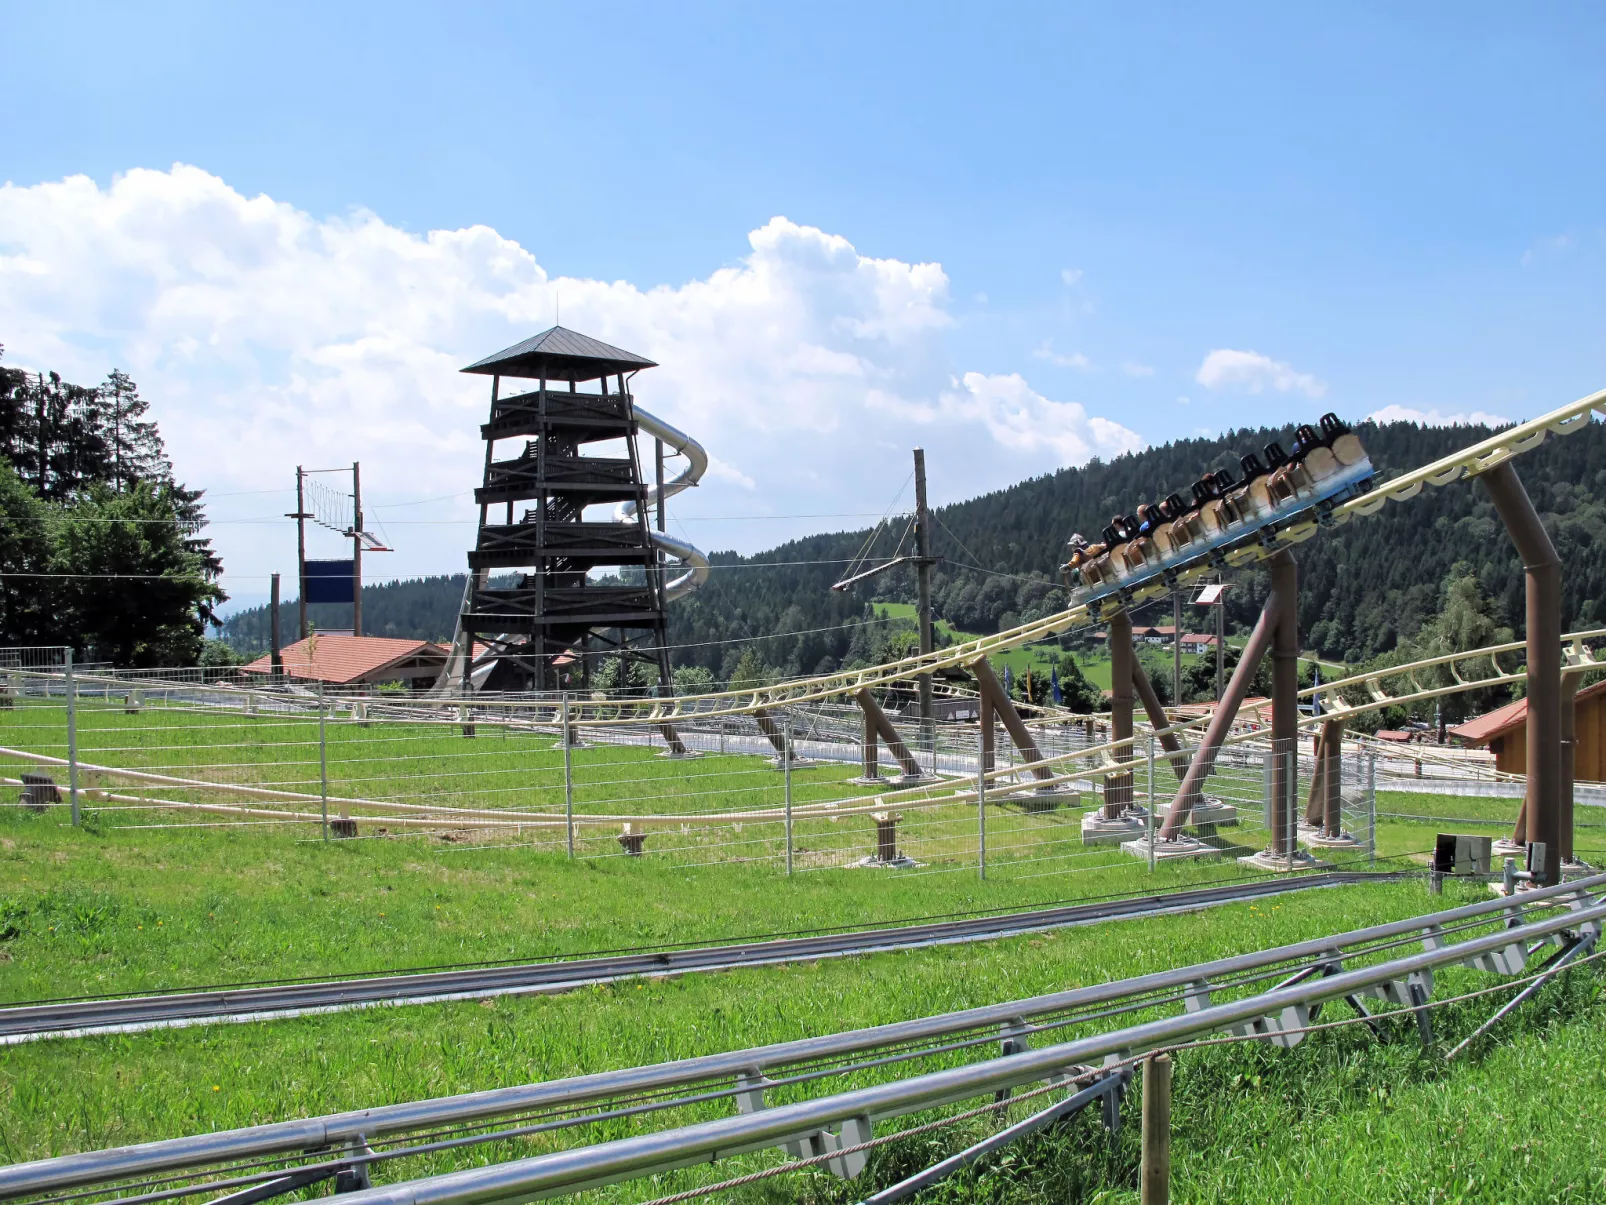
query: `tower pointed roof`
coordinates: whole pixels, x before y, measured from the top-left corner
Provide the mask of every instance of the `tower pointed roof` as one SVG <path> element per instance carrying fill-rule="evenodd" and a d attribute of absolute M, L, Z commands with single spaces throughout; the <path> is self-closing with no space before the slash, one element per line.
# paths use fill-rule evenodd
<path fill-rule="evenodd" d="M 465 373 L 581 381 L 657 366 L 656 362 L 560 326 L 554 327 L 461 369 Z"/>

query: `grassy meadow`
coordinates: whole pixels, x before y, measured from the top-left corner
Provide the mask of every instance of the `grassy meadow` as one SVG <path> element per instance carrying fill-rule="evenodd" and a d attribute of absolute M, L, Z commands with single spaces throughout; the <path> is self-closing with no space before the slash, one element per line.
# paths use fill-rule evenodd
<path fill-rule="evenodd" d="M 785 876 L 775 833 L 730 834 L 702 865 L 674 855 L 673 830 L 653 834 L 645 858 L 623 858 L 611 836 L 586 839 L 572 862 L 548 837 L 493 842 L 365 828 L 363 839 L 322 841 L 315 826 L 189 824 L 172 812 L 91 805 L 75 830 L 62 809 L 0 808 L 0 1003 L 521 959 L 901 921 L 1236 879 L 1245 873 L 1231 857 L 1147 867 L 1112 851 L 1080 849 L 1077 806 L 1043 814 L 990 810 L 989 852 L 1006 860 L 983 882 L 957 834 L 945 848 L 940 823 L 974 824 L 973 812 L 925 821 L 932 860 L 912 871 L 836 869 L 806 859 L 829 843 L 868 853 L 871 828 L 862 816 L 798 831 L 800 874 Z M 11 1160 L 689 1056 L 983 1004 L 1263 947 L 1484 898 L 1480 885 L 1451 883 L 1437 899 L 1411 880 L 1299 893 L 1271 901 L 964 946 L 676 979 L 652 979 L 569 993 L 22 1045 L 0 1049 L 0 1159 Z M 1174 1200 L 1589 1201 L 1606 1194 L 1598 1119 L 1606 1096 L 1606 1010 L 1588 970 L 1547 990 L 1462 1061 L 1422 1053 L 1403 1022 L 1382 1046 L 1352 1028 L 1313 1038 L 1291 1053 L 1235 1046 L 1180 1054 L 1177 1074 Z M 507 797 L 509 808 L 562 806 L 561 751 L 546 737 L 481 726 L 473 741 L 452 726 L 344 724 L 328 725 L 331 792 L 418 799 Z M 316 723 L 106 708 L 85 717 L 81 758 L 317 789 Z M 1136 1125 L 1112 1145 L 1090 1116 L 993 1157 L 921 1198 L 933 1202 L 1135 1202 Z M 573 752 L 596 767 L 575 807 L 661 808 L 665 781 L 703 812 L 778 792 L 780 775 L 752 755 L 667 762 L 642 747 L 603 746 Z M 1412 865 L 1440 831 L 1498 831 L 1509 826 L 1516 801 L 1382 793 L 1378 799 L 1380 865 Z M 781 1177 L 725 1199 L 848 1203 L 990 1130 L 979 1121 L 878 1150 L 866 1178 L 847 1186 L 820 1173 Z M 767 1152 L 590 1195 L 632 1203 L 775 1162 Z M 383 1171 L 389 1180 L 551 1149 L 531 1138 L 415 1160 Z M 44 708 L 0 713 L 0 744 L 46 750 L 66 734 Z M 851 767 L 814 766 L 794 774 L 798 800 L 842 793 Z M 1499 999 L 1442 1009 L 1434 1021 L 1449 1038 L 1473 1030 Z M 1577 846 L 1606 862 L 1606 831 L 1582 808 Z M 1475 971 L 1441 975 L 1439 996 L 1493 982 Z M 715 1115 L 687 1108 L 674 1121 Z"/>
<path fill-rule="evenodd" d="M 676 979 L 650 979 L 559 995 L 365 1011 L 282 1021 L 29 1044 L 0 1049 L 0 1158 L 11 1160 L 694 1055 L 989 1003 L 1315 936 L 1483 897 L 1477 885 L 1452 883 L 1438 899 L 1410 881 L 1293 894 L 1280 899 L 972 945 Z M 1016 883 L 846 872 L 780 877 L 743 864 L 687 870 L 648 859 L 589 864 L 507 847 L 464 850 L 413 840 L 287 843 L 261 830 L 70 830 L 48 816 L 9 811 L 0 828 L 0 987 L 8 1000 L 36 997 L 40 988 L 156 986 L 616 947 L 1038 902 L 1074 884 L 1037 884 L 1035 901 Z M 1175 1105 L 1176 1200 L 1589 1201 L 1600 1188 L 1601 1138 L 1590 1120 L 1606 1102 L 1606 1011 L 1586 971 L 1504 1024 L 1502 1036 L 1455 1065 L 1421 1054 L 1405 1022 L 1381 1046 L 1348 1029 L 1284 1053 L 1236 1047 L 1180 1054 Z M 1136 1126 L 1112 1146 L 1090 1117 L 993 1158 L 930 1195 L 929 1201 L 1135 1201 Z M 782 1177 L 732 1200 L 849 1202 L 987 1131 L 971 1123 L 880 1150 L 865 1180 L 846 1186 L 820 1174 Z M 633 1202 L 774 1162 L 769 1153 L 594 1193 L 599 1200 Z M 552 1149 L 536 1138 L 411 1161 L 383 1173 L 397 1178 Z M 1444 1035 L 1469 1032 L 1494 1005 L 1462 1004 L 1435 1016 Z M 1442 975 L 1439 995 L 1492 982 L 1473 971 Z M 1530 1161 L 1542 1149 L 1560 1162 L 1539 1175 Z M 1565 1090 L 1566 1109 L 1544 1107 L 1553 1083 Z M 1128 883 L 1161 885 L 1134 864 Z M 714 1115 L 688 1108 L 675 1121 Z"/>

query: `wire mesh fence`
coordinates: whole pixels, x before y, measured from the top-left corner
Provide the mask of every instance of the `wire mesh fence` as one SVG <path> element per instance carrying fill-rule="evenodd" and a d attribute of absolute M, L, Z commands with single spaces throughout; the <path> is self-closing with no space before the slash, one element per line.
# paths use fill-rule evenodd
<path fill-rule="evenodd" d="M 866 722 L 867 707 L 836 703 L 660 724 L 624 720 L 616 703 L 601 695 L 468 699 L 280 688 L 248 682 L 153 677 L 74 668 L 61 650 L 44 650 L 26 668 L 0 669 L 0 780 L 16 789 L 10 806 L 87 815 L 95 825 L 126 828 L 214 827 L 279 829 L 292 839 L 421 839 L 463 851 L 513 844 L 586 859 L 649 858 L 689 865 L 753 861 L 791 874 L 831 869 L 1021 877 L 1157 863 L 1154 837 L 1181 803 L 1180 782 L 1196 750 L 1193 730 L 1169 753 L 1145 725 L 1128 742 L 1113 742 L 1107 717 L 1050 716 L 1028 722 L 1025 742 L 986 735 L 974 719 L 923 723 L 888 704 L 885 732 Z M 1356 745 L 1340 756 L 1339 824 L 1295 831 L 1322 765 L 1311 751 L 1280 749 L 1248 726 L 1210 758 L 1208 778 L 1177 827 L 1195 845 L 1190 856 L 1223 859 L 1282 854 L 1297 869 L 1299 840 L 1326 846 L 1328 862 L 1375 854 L 1374 754 Z M 1115 832 L 1089 831 L 1089 815 L 1118 818 Z"/>

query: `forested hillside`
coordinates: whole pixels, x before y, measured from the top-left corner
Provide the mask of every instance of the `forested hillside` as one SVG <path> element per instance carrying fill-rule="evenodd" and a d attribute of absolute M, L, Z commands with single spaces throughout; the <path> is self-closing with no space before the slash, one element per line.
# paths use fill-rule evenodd
<path fill-rule="evenodd" d="M 1112 514 L 1190 484 L 1208 468 L 1236 467 L 1237 455 L 1292 433 L 1265 429 L 1183 441 L 1033 479 L 935 512 L 932 550 L 945 559 L 934 575 L 937 614 L 961 631 L 992 632 L 1064 607 L 1056 572 L 1066 538 L 1077 529 L 1094 538 Z M 1297 548 L 1301 583 L 1300 627 L 1306 646 L 1330 658 L 1360 663 L 1412 639 L 1443 607 L 1443 584 L 1459 564 L 1471 570 L 1500 623 L 1521 632 L 1523 620 L 1522 568 L 1482 488 L 1460 482 L 1327 532 Z M 890 625 L 870 621 L 871 600 L 914 601 L 913 573 L 900 569 L 843 594 L 829 589 L 866 540 L 867 530 L 808 537 L 751 557 L 717 552 L 708 584 L 674 606 L 671 631 L 676 663 L 701 665 L 725 678 L 750 645 L 776 670 L 798 674 L 871 659 L 886 651 Z M 1552 439 L 1516 464 L 1564 559 L 1564 624 L 1606 622 L 1606 426 L 1596 422 L 1574 436 Z M 364 590 L 366 626 L 375 633 L 439 638 L 450 634 L 464 579 L 459 575 Z M 1381 478 L 1396 475 L 1492 434 L 1483 427 L 1429 428 L 1398 423 L 1358 428 Z M 1245 571 L 1230 594 L 1229 622 L 1241 628 L 1252 622 L 1264 593 L 1263 574 Z M 256 636 L 266 616 L 261 608 L 230 620 L 230 640 Z M 875 552 L 890 555 L 902 525 L 878 538 Z"/>
<path fill-rule="evenodd" d="M 1065 601 L 1054 574 L 1067 536 L 1078 529 L 1093 538 L 1114 513 L 1189 484 L 1209 468 L 1236 467 L 1237 455 L 1276 438 L 1287 444 L 1291 432 L 1263 429 L 1179 442 L 1037 478 L 935 512 L 933 550 L 946 559 L 934 576 L 937 614 L 963 631 L 990 632 L 1060 609 Z M 1523 587 L 1520 563 L 1480 485 L 1463 481 L 1319 535 L 1297 548 L 1301 583 L 1300 629 L 1306 645 L 1331 658 L 1357 663 L 1394 648 L 1440 611 L 1442 585 L 1460 562 L 1471 568 L 1501 623 L 1522 631 Z M 796 541 L 752 558 L 723 557 L 707 588 L 676 606 L 675 643 L 701 646 L 677 654 L 717 670 L 728 651 L 705 642 L 833 627 L 862 612 L 867 597 L 913 601 L 913 574 L 900 569 L 842 596 L 828 589 L 868 534 L 862 531 Z M 1571 436 L 1552 440 L 1517 461 L 1520 473 L 1564 560 L 1564 624 L 1599 623 L 1606 604 L 1606 426 L 1596 423 Z M 1484 427 L 1424 428 L 1410 422 L 1358 428 L 1381 478 L 1396 475 L 1492 434 Z M 767 641 L 771 665 L 809 670 L 853 657 L 852 640 L 865 634 L 838 630 L 797 637 L 784 658 L 776 640 Z M 1251 623 L 1264 596 L 1264 575 L 1246 571 L 1230 595 L 1229 621 L 1240 628 Z"/>

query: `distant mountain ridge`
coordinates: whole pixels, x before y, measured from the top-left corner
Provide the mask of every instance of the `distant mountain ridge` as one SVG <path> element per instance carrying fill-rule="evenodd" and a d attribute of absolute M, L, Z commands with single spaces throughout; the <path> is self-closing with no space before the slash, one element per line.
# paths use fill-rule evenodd
<path fill-rule="evenodd" d="M 1272 440 L 1291 443 L 1292 428 L 1232 431 L 1218 437 L 1182 440 L 1030 479 L 934 512 L 933 552 L 945 559 L 934 572 L 935 611 L 959 630 L 989 632 L 1062 609 L 1066 596 L 1056 577 L 1064 543 L 1073 530 L 1094 538 L 1113 514 L 1186 487 L 1210 468 L 1237 468 L 1237 457 Z M 1327 657 L 1355 662 L 1392 649 L 1438 611 L 1440 585 L 1457 563 L 1469 564 L 1506 624 L 1521 632 L 1523 620 L 1522 567 L 1482 488 L 1472 481 L 1425 491 L 1415 499 L 1323 533 L 1295 549 L 1300 569 L 1300 628 L 1303 644 Z M 914 601 L 913 571 L 898 569 L 845 593 L 829 590 L 869 535 L 864 529 L 805 537 L 752 556 L 716 552 L 709 582 L 672 608 L 670 635 L 676 664 L 698 664 L 724 677 L 749 645 L 781 672 L 804 673 L 869 659 L 877 645 L 871 600 Z M 1606 427 L 1597 422 L 1570 436 L 1556 437 L 1514 463 L 1558 547 L 1564 565 L 1563 620 L 1567 626 L 1602 623 L 1606 613 Z M 365 629 L 376 634 L 438 639 L 450 637 L 465 578 L 457 574 L 364 588 Z M 1487 426 L 1423 427 L 1413 423 L 1356 426 L 1381 480 L 1432 461 L 1493 434 Z M 1228 622 L 1239 627 L 1252 622 L 1266 591 L 1263 573 L 1244 570 L 1229 593 Z M 266 607 L 231 617 L 225 636 L 239 647 L 265 647 Z M 888 556 L 896 539 L 883 534 L 874 553 Z M 929 470 L 939 480 L 945 467 L 938 461 Z"/>

